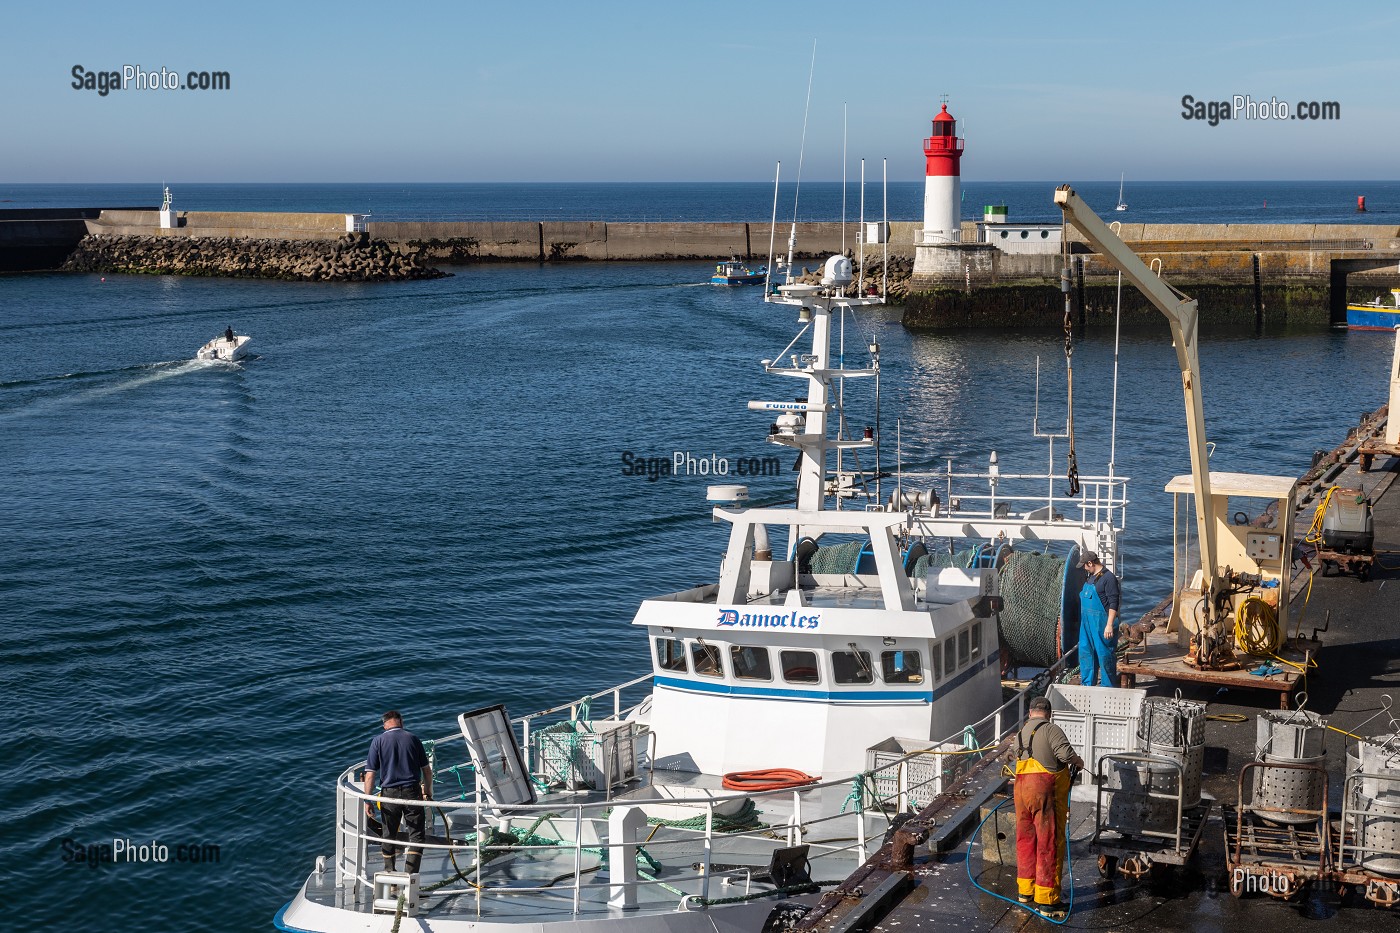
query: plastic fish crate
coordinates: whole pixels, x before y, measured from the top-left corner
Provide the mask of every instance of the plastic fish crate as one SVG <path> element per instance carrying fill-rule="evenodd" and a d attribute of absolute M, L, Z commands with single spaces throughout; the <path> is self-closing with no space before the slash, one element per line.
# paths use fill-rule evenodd
<path fill-rule="evenodd" d="M 937 780 L 940 770 L 943 776 L 942 785 L 945 789 L 962 776 L 976 759 L 974 755 L 950 755 L 914 754 L 903 762 L 904 786 L 907 791 L 907 808 L 921 809 L 929 804 L 937 794 L 939 787 Z M 867 770 L 873 772 L 871 778 L 875 793 L 883 802 L 896 800 L 901 790 L 900 767 L 894 764 L 915 752 L 932 751 L 962 751 L 964 746 L 954 743 L 937 744 L 927 740 L 892 737 L 867 749 Z"/>
<path fill-rule="evenodd" d="M 599 790 L 625 783 L 637 776 L 637 724 L 630 722 L 600 721 L 565 721 L 550 726 L 531 735 L 535 771 L 552 784 L 561 784 L 571 790 L 586 788 Z"/>
<path fill-rule="evenodd" d="M 1052 706 L 1052 720 L 1060 727 L 1085 763 L 1087 771 L 1091 773 L 1097 768 L 1099 756 L 1138 751 L 1140 747 L 1138 732 L 1147 690 L 1074 685 L 1054 684 L 1045 693 Z"/>

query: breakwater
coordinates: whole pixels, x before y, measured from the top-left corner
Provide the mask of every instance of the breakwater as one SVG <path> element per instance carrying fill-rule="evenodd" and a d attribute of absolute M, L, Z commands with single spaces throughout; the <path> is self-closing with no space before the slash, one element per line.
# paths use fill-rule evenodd
<path fill-rule="evenodd" d="M 86 235 L 61 267 L 63 271 L 264 278 L 294 281 L 397 281 L 442 277 L 445 273 L 422 263 L 416 256 L 361 233 L 347 233 L 333 240 L 319 239 L 295 240 L 242 237 L 181 237 Z"/>
<path fill-rule="evenodd" d="M 324 280 L 397 280 L 432 276 L 435 263 L 617 261 L 691 261 L 707 263 L 733 256 L 754 264 L 785 253 L 789 223 L 772 232 L 769 222 L 375 221 L 361 214 L 254 212 L 178 212 L 164 217 L 150 209 L 88 209 L 51 217 L 0 210 L 0 270 L 54 269 Z M 1390 224 L 1120 224 L 1119 235 L 1168 282 L 1199 299 L 1205 323 L 1326 325 L 1344 319 L 1346 301 L 1369 298 L 1400 282 L 1400 227 Z M 1062 255 L 1054 243 L 1005 243 L 974 223 L 964 222 L 960 244 L 922 244 L 919 222 L 892 222 L 884 228 L 886 243 L 879 243 L 880 224 L 797 223 L 795 260 L 810 264 L 841 250 L 858 257 L 864 237 L 868 273 L 890 254 L 891 297 L 905 306 L 905 326 L 917 330 L 971 327 L 1052 327 L 1064 319 L 1059 284 Z M 1073 268 L 1073 312 L 1078 322 L 1090 325 L 1111 318 L 1116 302 L 1116 270 L 1070 230 L 1067 251 Z M 1124 290 L 1125 323 L 1156 321 L 1133 289 Z M 1034 225 L 1036 235 L 1048 237 L 1059 225 Z"/>

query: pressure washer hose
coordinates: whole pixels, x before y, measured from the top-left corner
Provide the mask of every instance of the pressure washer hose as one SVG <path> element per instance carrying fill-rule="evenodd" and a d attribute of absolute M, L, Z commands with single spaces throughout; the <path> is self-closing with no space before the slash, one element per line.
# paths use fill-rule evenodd
<path fill-rule="evenodd" d="M 1070 883 L 1069 897 L 1065 917 L 1057 920 L 1045 915 L 1033 905 L 1024 904 L 1015 899 L 993 892 L 976 881 L 971 871 L 971 849 L 973 842 L 981 836 L 981 832 L 986 822 L 992 818 L 1008 801 L 1004 800 L 981 820 L 968 843 L 965 864 L 968 879 L 976 888 L 993 897 L 1025 910 L 1055 925 L 1065 925 L 1072 914 L 1074 899 L 1074 882 L 1068 828 L 1068 810 L 1066 814 L 1065 837 L 1065 863 L 1068 868 Z"/>

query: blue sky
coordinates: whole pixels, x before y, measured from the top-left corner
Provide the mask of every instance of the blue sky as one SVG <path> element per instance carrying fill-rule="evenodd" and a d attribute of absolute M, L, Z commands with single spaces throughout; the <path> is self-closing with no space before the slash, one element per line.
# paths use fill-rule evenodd
<path fill-rule="evenodd" d="M 804 178 L 839 179 L 843 104 L 847 104 L 850 160 L 865 156 L 872 172 L 888 157 L 892 181 L 922 178 L 921 141 L 944 93 L 968 141 L 962 175 L 970 180 L 1041 180 L 1061 177 L 1178 180 L 1395 178 L 1400 141 L 1393 48 L 1400 8 L 1388 3 L 1177 4 L 971 2 L 803 3 L 481 3 L 187 3 L 12 4 L 6 14 L 5 54 L 0 59 L 0 182 L 481 181 L 768 181 L 779 158 L 787 174 L 796 167 L 812 41 L 817 55 Z M 1224 122 L 1214 127 L 1181 118 L 1183 94 L 1203 100 L 1258 99 L 1338 101 L 1343 118 L 1334 122 Z M 128 91 L 101 95 L 71 87 L 74 64 L 96 72 L 129 66 L 230 72 L 230 91 Z"/>

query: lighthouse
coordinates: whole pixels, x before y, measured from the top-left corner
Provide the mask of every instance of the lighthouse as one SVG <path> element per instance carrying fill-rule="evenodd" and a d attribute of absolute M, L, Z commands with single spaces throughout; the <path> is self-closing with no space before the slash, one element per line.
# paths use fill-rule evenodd
<path fill-rule="evenodd" d="M 926 244 L 958 244 L 961 240 L 961 223 L 960 160 L 965 141 L 956 135 L 956 122 L 944 103 L 932 122 L 932 135 L 924 140 L 924 152 L 926 159 L 926 179 L 922 242 Z"/>

